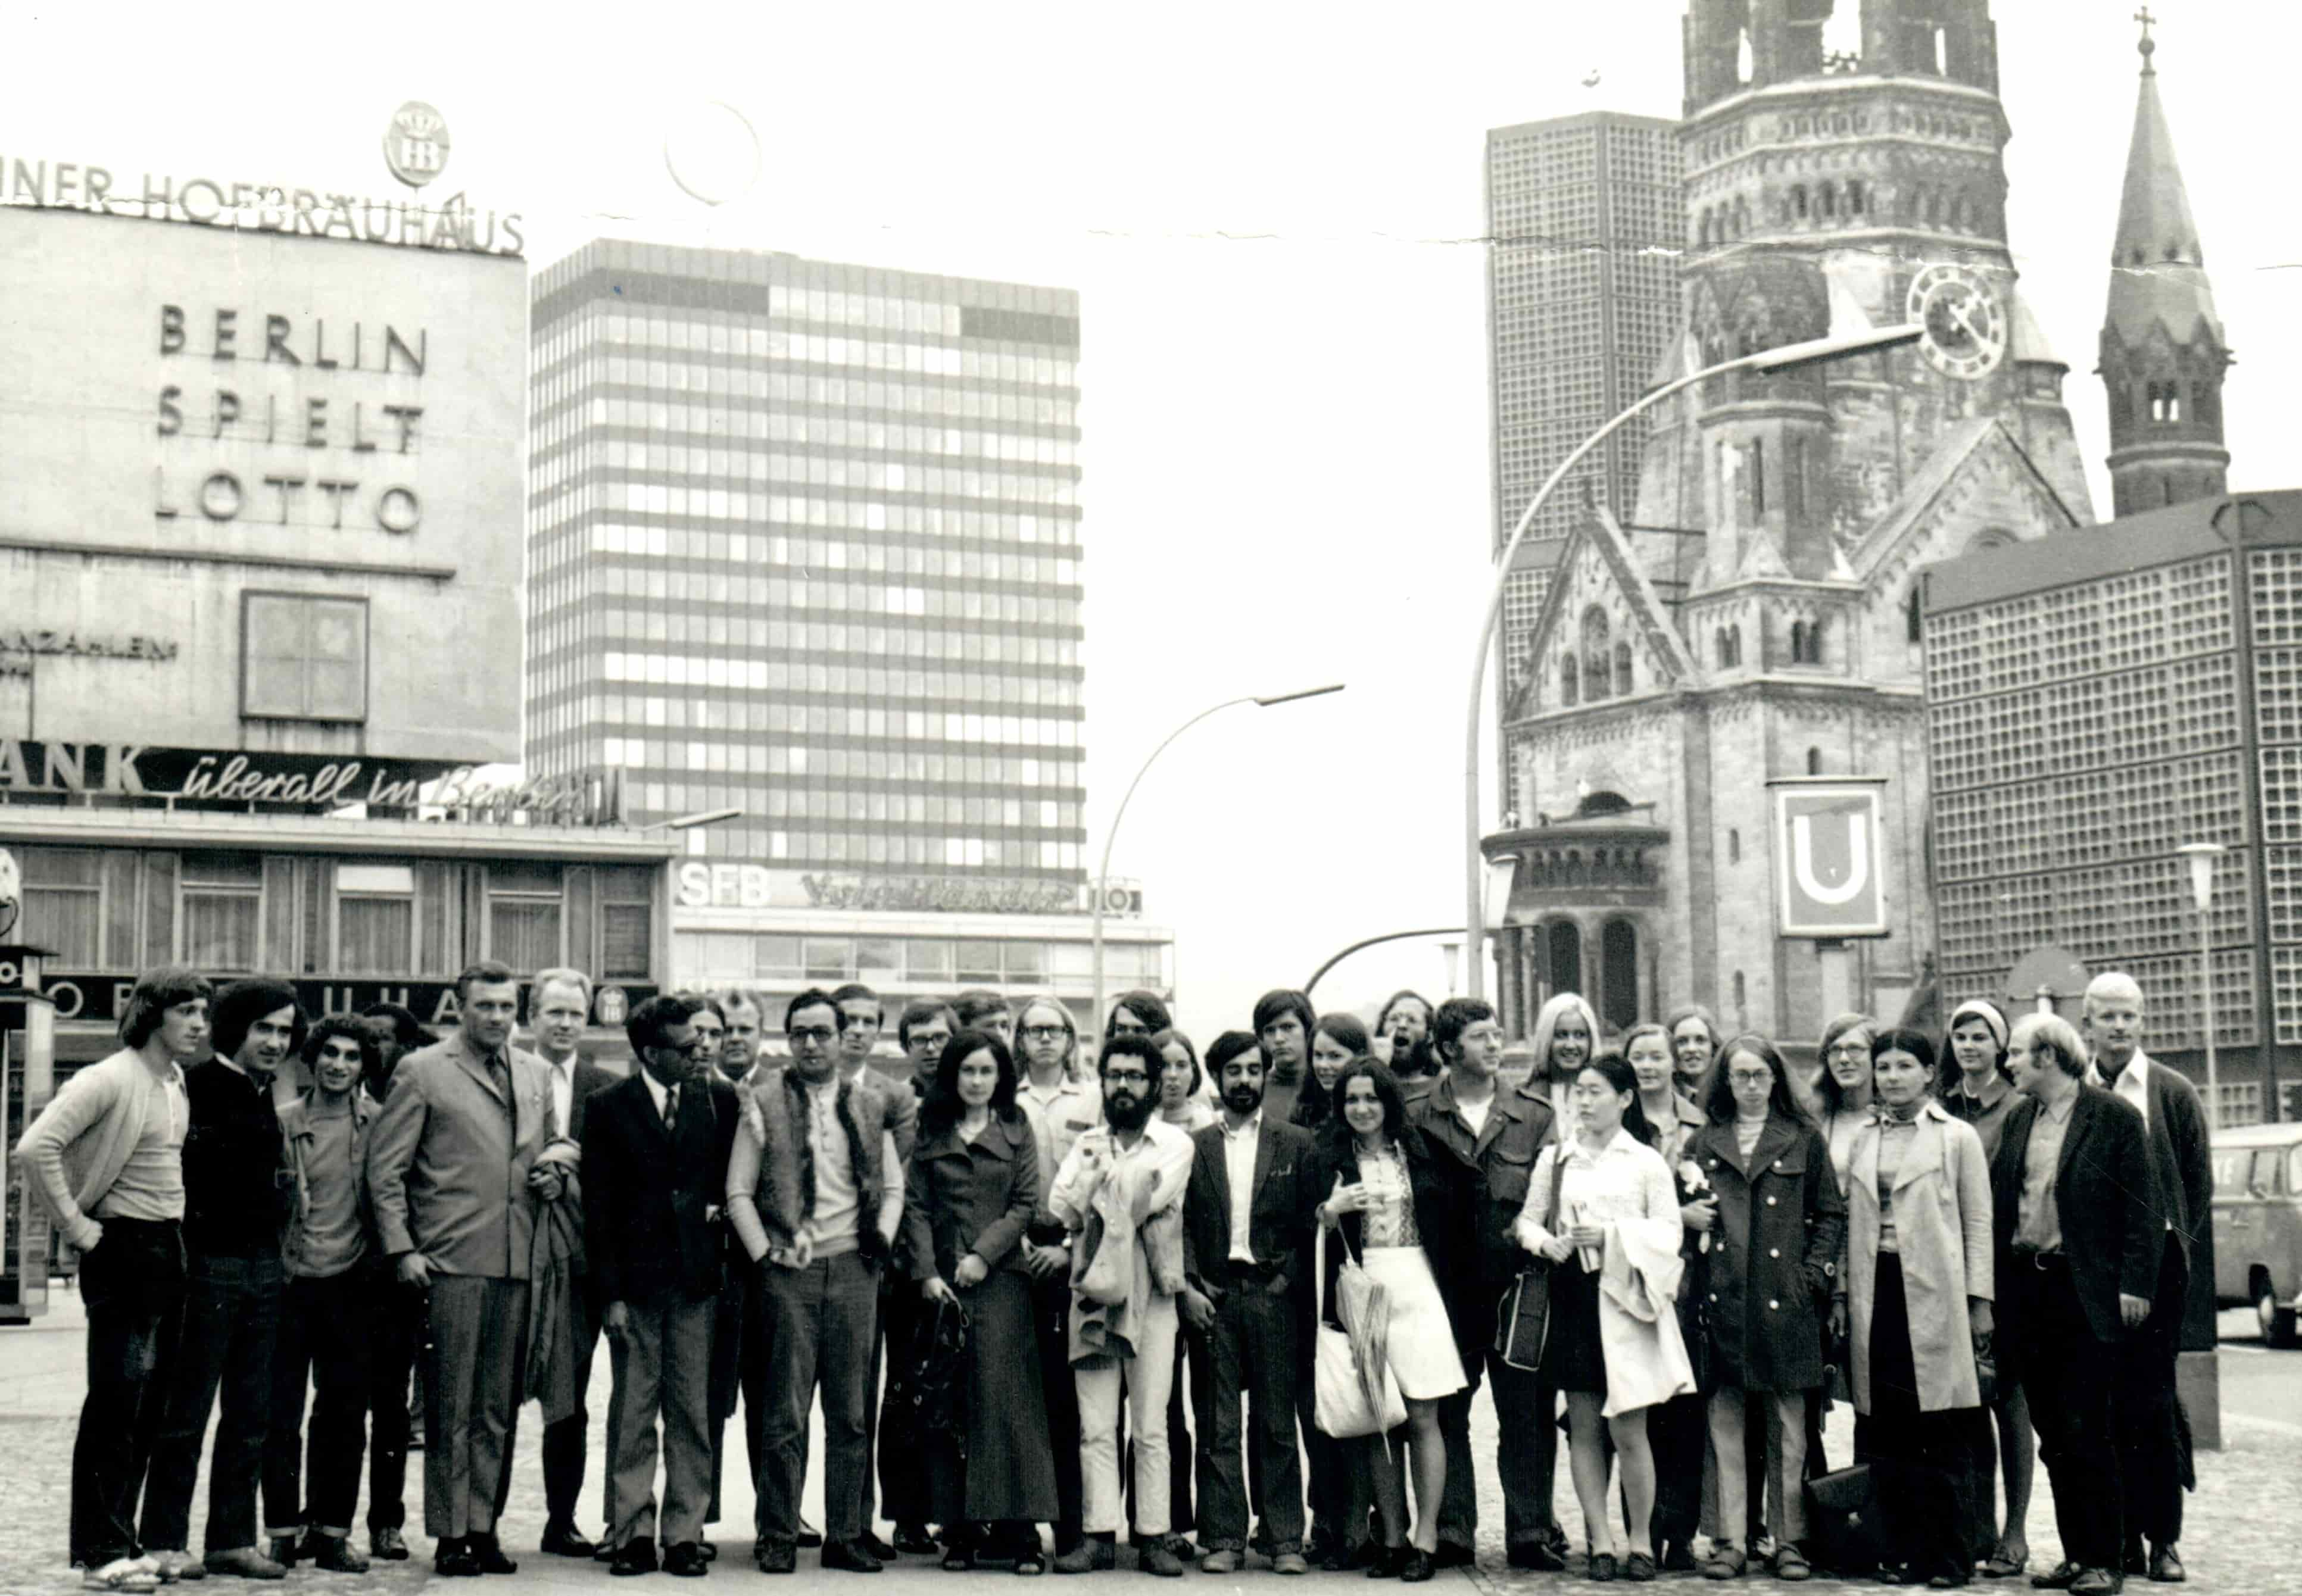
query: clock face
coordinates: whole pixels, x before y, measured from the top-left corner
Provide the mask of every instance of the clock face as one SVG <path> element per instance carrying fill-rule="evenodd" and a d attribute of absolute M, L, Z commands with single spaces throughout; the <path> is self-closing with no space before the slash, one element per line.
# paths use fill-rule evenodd
<path fill-rule="evenodd" d="M 2004 356 L 2008 340 L 2005 311 L 1986 277 L 1968 265 L 1939 262 L 1922 267 L 1912 280 L 1906 302 L 1907 317 L 1926 328 L 1919 346 L 1924 357 L 1939 371 L 1962 380 L 1977 380 L 1993 370 Z"/>

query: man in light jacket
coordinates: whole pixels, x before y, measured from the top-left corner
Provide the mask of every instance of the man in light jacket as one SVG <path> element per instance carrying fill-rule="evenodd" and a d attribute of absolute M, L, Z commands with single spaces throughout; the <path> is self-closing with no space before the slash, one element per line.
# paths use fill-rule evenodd
<path fill-rule="evenodd" d="M 550 1075 L 541 1060 L 509 1042 L 518 1007 L 518 985 L 508 966 L 483 960 L 458 976 L 459 1029 L 447 1040 L 403 1058 L 368 1145 L 368 1183 L 381 1244 L 403 1287 L 429 1290 L 425 1359 L 425 1529 L 435 1540 L 435 1571 L 446 1576 L 516 1570 L 496 1539 L 497 1500 L 525 1374 L 532 1253 L 543 1209 L 566 1195 L 559 1163 L 542 1158 L 552 1138 Z"/>
<path fill-rule="evenodd" d="M 120 1051 L 77 1071 L 29 1125 L 13 1150 L 28 1188 L 66 1240 L 82 1253 L 79 1284 L 86 1313 L 88 1386 L 73 1452 L 69 1534 L 71 1562 L 107 1583 L 160 1572 L 158 1560 L 143 1560 L 134 1525 L 138 1497 L 172 1371 L 186 1289 L 181 1154 L 189 1116 L 181 1066 L 206 1051 L 211 984 L 186 967 L 164 967 L 147 972 L 134 985 L 119 1024 Z"/>

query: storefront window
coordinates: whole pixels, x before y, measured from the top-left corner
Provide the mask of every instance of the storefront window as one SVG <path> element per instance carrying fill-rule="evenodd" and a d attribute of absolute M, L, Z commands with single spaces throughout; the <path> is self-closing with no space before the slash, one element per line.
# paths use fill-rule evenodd
<path fill-rule="evenodd" d="M 1007 980 L 1015 984 L 1037 985 L 1043 982 L 1046 972 L 1046 945 L 1034 942 L 1012 942 L 1005 945 L 1005 969 Z"/>
<path fill-rule="evenodd" d="M 928 939 L 909 939 L 904 945 L 905 971 L 908 979 L 916 982 L 946 982 L 952 979 L 954 968 L 954 947 L 949 941 Z"/>
<path fill-rule="evenodd" d="M 962 984 L 989 983 L 997 984 L 1004 979 L 1001 945 L 995 941 L 963 940 L 957 944 L 957 967 L 955 979 Z"/>
<path fill-rule="evenodd" d="M 845 938 L 808 938 L 805 945 L 805 976 L 811 981 L 844 981 L 853 978 L 853 945 Z"/>
<path fill-rule="evenodd" d="M 895 938 L 858 938 L 856 945 L 856 964 L 859 979 L 868 983 L 875 979 L 893 979 L 900 976 L 902 967 L 898 944 Z"/>
<path fill-rule="evenodd" d="M 644 979 L 651 974 L 653 932 L 651 871 L 612 868 L 601 871 L 602 898 L 601 975 L 605 979 Z"/>
<path fill-rule="evenodd" d="M 341 864 L 337 868 L 337 969 L 345 975 L 396 975 L 416 970 L 414 871 L 409 866 Z"/>
<path fill-rule="evenodd" d="M 487 867 L 490 941 L 489 955 L 525 976 L 564 962 L 562 931 L 563 898 L 560 867 L 555 864 L 524 862 L 492 862 Z"/>
<path fill-rule="evenodd" d="M 801 955 L 800 938 L 791 936 L 763 935 L 753 938 L 757 977 L 764 979 L 783 980 L 796 979 L 801 974 Z"/>
<path fill-rule="evenodd" d="M 33 847 L 19 852 L 23 890 L 20 922 L 11 935 L 15 940 L 55 950 L 57 968 L 75 970 L 100 968 L 99 933 L 102 921 L 101 855 L 92 851 Z"/>
<path fill-rule="evenodd" d="M 263 866 L 256 854 L 213 851 L 188 851 L 181 856 L 181 961 L 206 973 L 249 973 L 259 968 Z"/>

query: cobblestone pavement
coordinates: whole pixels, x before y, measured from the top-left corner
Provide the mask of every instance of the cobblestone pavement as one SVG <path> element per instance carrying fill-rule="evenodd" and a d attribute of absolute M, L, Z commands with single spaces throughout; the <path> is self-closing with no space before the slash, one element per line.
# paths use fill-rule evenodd
<path fill-rule="evenodd" d="M 79 1577 L 63 1567 L 71 1452 L 81 1381 L 81 1323 L 76 1299 L 60 1291 L 55 1310 L 30 1328 L 0 1331 L 0 1596 L 60 1596 L 80 1589 Z M 2295 1556 L 2302 1518 L 2302 1426 L 2225 1409 L 2225 1450 L 2198 1455 L 2199 1489 L 2189 1499 L 2183 1550 L 2194 1591 L 2302 1596 L 2302 1561 Z M 520 1590 L 601 1592 L 631 1587 L 597 1567 L 542 1557 L 534 1550 L 543 1524 L 535 1408 L 523 1413 L 512 1507 L 503 1526 L 503 1543 L 521 1565 L 517 1576 L 475 1583 L 484 1596 Z M 1500 1489 L 1490 1466 L 1481 1468 L 1482 1566 L 1468 1576 L 1483 1596 L 1527 1596 L 1558 1583 L 1584 1588 L 1579 1551 L 1567 1575 L 1517 1573 L 1503 1563 Z M 428 1540 L 411 1533 L 416 1558 L 357 1577 L 299 1569 L 280 1588 L 323 1596 L 395 1596 L 431 1588 Z M 590 1402 L 592 1427 L 585 1529 L 597 1530 L 608 1382 L 605 1356 L 598 1359 Z M 926 1560 L 910 1558 L 871 1584 L 876 1596 L 907 1596 L 915 1589 L 950 1592 L 949 1577 Z M 2056 1553 L 2051 1504 L 2042 1470 L 2029 1529 L 2034 1570 L 2052 1566 Z M 767 1589 L 743 1554 L 748 1536 L 727 1536 L 729 1556 L 704 1588 Z M 1491 1463 L 1494 1445 L 1492 1409 L 1482 1396 L 1474 1416 L 1476 1456 Z M 1569 1488 L 1562 1448 L 1557 1511 L 1581 1545 L 1581 1519 Z M 1244 1576 L 1188 1576 L 1198 1584 L 1271 1589 L 1259 1559 Z M 731 1525 L 749 1524 L 749 1488 L 737 1477 L 729 1480 L 726 1509 Z M 1298 1589 L 1365 1590 L 1356 1575 L 1313 1575 Z M 1805 1588 L 1818 1592 L 1876 1592 L 1875 1583 L 1816 1579 Z M 1852 1449 L 1843 1410 L 1829 1433 L 1830 1456 L 1843 1462 Z M 828 1581 L 805 1553 L 794 1588 L 815 1589 Z M 411 1458 L 409 1515 L 421 1525 L 420 1457 Z M 2028 1596 L 2028 1581 L 1978 1582 L 1976 1588 Z M 216 1596 L 249 1587 L 212 1578 L 199 1588 Z M 806 1496 L 811 1520 L 820 1491 L 819 1471 L 812 1471 Z M 1684 1575 L 1665 1582 L 1687 1590 L 1702 1582 Z M 969 1577 L 974 1583 L 1009 1575 L 985 1570 Z M 2296 1382 L 2302 1382 L 2302 1355 L 2291 1355 Z M 194 1524 L 205 1501 L 205 1466 Z"/>

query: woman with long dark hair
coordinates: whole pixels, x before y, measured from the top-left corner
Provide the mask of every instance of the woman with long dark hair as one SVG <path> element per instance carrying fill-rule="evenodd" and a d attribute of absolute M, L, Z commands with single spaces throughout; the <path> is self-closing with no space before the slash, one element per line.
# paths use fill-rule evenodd
<path fill-rule="evenodd" d="M 1674 1069 L 1681 1093 L 1700 1103 L 1722 1037 L 1716 1018 L 1706 1005 L 1687 1004 L 1673 1012 L 1664 1022 L 1670 1044 Z"/>
<path fill-rule="evenodd" d="M 1931 1098 L 1936 1063 L 1931 1042 L 1914 1029 L 1885 1029 L 1872 1041 L 1878 1110 L 1854 1140 L 1849 1180 L 1847 1268 L 1839 1284 L 1850 1307 L 1853 1400 L 1865 1421 L 1864 1448 L 1873 1471 L 1888 1555 L 1883 1574 L 1942 1589 L 1968 1584 L 1974 1563 L 1970 1482 L 1971 1425 L 1980 1404 L 1976 1348 L 1992 1334 L 1993 1214 L 1988 1166 L 1979 1135 Z"/>
<path fill-rule="evenodd" d="M 1447 1461 L 1438 1418 L 1438 1403 L 1466 1385 L 1443 1282 L 1460 1281 L 1475 1267 L 1465 1252 L 1474 1235 L 1467 1189 L 1457 1162 L 1439 1155 L 1407 1121 L 1400 1087 L 1384 1065 L 1361 1058 L 1344 1067 L 1335 1084 L 1336 1115 L 1321 1130 L 1307 1188 L 1329 1193 L 1315 1211 L 1318 1223 L 1340 1231 L 1347 1250 L 1385 1290 L 1389 1300 L 1388 1358 L 1408 1412 L 1402 1432 L 1412 1463 L 1415 1514 L 1411 1540 L 1407 1533 L 1406 1479 L 1386 1438 L 1374 1438 L 1369 1450 L 1384 1555 L 1369 1574 L 1417 1582 L 1432 1579 Z"/>
<path fill-rule="evenodd" d="M 1156 1099 L 1160 1117 L 1189 1134 L 1214 1123 L 1221 1115 L 1204 1089 L 1206 1077 L 1196 1048 L 1188 1035 L 1170 1026 L 1151 1036 L 1163 1061 Z"/>
<path fill-rule="evenodd" d="M 918 1138 L 908 1172 L 902 1259 L 928 1304 L 957 1304 L 968 1315 L 973 1348 L 961 1410 L 964 1427 L 931 1437 L 931 1502 L 888 1505 L 908 1522 L 936 1521 L 945 1525 L 945 1568 L 970 1568 L 978 1556 L 1015 1558 L 1018 1574 L 1043 1574 L 1045 1563 L 1036 1525 L 1057 1516 L 1056 1482 L 1047 1442 L 1042 1374 L 1021 1245 L 1040 1200 L 1039 1169 L 1033 1131 L 1016 1100 L 1016 1067 L 1007 1046 L 989 1032 L 966 1029 L 951 1039 L 939 1060 L 933 1087 L 920 1106 Z"/>
<path fill-rule="evenodd" d="M 1542 1373 L 1567 1397 L 1572 1475 L 1586 1524 L 1590 1578 L 1652 1581 L 1659 1571 L 1651 1533 L 1658 1481 L 1647 1426 L 1650 1409 L 1693 1390 L 1692 1372 L 1674 1306 L 1683 1271 L 1679 1195 L 1639 1100 L 1638 1079 L 1620 1054 L 1606 1054 L 1584 1065 L 1570 1086 L 1571 1130 L 1538 1156 L 1515 1232 L 1522 1247 L 1550 1261 L 1550 1320 Z M 1609 1444 L 1621 1465 L 1626 1553 L 1618 1565 L 1609 1510 Z"/>
<path fill-rule="evenodd" d="M 1344 1068 L 1357 1060 L 1371 1056 L 1372 1038 L 1365 1026 L 1355 1015 L 1339 1012 L 1320 1016 L 1314 1029 L 1310 1051 L 1311 1081 L 1306 1085 L 1290 1116 L 1290 1122 L 1306 1128 L 1315 1128 L 1331 1119 L 1334 1105 L 1333 1088 Z"/>
<path fill-rule="evenodd" d="M 1989 1422 L 1972 1427 L 1971 1490 L 1977 1523 L 1977 1549 L 1986 1577 L 2008 1579 L 2024 1573 L 2030 1555 L 2025 1525 L 2035 1483 L 2036 1444 L 2027 1394 L 2011 1365 L 2000 1367 Z M 1953 1012 L 1937 1078 L 1937 1100 L 1944 1108 L 1975 1129 L 1987 1159 L 1995 1157 L 2009 1113 L 2021 1100 L 2005 1063 L 2011 1022 L 1988 998 L 1963 1002 Z M 2004 1508 L 2003 1517 L 1995 1511 L 1993 1474 L 2003 1477 Z"/>
<path fill-rule="evenodd" d="M 1717 1196 L 1719 1221 L 1709 1262 L 1710 1334 L 1717 1385 L 1710 1402 L 1710 1430 L 1718 1473 L 1718 1538 L 1704 1572 L 1714 1578 L 1742 1574 L 1749 1550 L 1732 1538 L 1745 1531 L 1751 1484 L 1744 1448 L 1754 1428 L 1767 1436 L 1764 1490 L 1778 1577 L 1800 1581 L 1811 1574 L 1802 1543 L 1805 1530 L 1802 1485 L 1807 1446 L 1807 1394 L 1823 1383 L 1822 1330 L 1844 1233 L 1844 1205 L 1822 1135 L 1796 1104 L 1785 1063 L 1770 1041 L 1746 1034 L 1723 1047 L 1704 1105 L 1708 1122 L 1692 1143 L 1691 1155 Z"/>
<path fill-rule="evenodd" d="M 1819 1128 L 1830 1149 L 1833 1170 L 1844 1189 L 1854 1140 L 1871 1118 L 1873 1092 L 1871 1069 L 1872 1040 L 1878 1028 L 1869 1016 L 1849 1012 L 1836 1017 L 1824 1030 L 1818 1053 L 1823 1067 L 1816 1080 Z"/>
<path fill-rule="evenodd" d="M 1704 1332 L 1701 1312 L 1709 1238 L 1717 1222 L 1717 1203 L 1698 1167 L 1688 1156 L 1693 1138 L 1706 1122 L 1701 1111 L 1679 1087 L 1683 1073 L 1669 1028 L 1651 1022 L 1636 1026 L 1625 1036 L 1624 1055 L 1639 1087 L 1639 1107 L 1655 1134 L 1654 1147 L 1672 1172 L 1682 1223 L 1680 1255 L 1684 1269 L 1675 1302 L 1682 1340 L 1691 1349 Z M 1694 1572 L 1693 1539 L 1700 1526 L 1707 1433 L 1707 1392 L 1698 1388 L 1660 1403 L 1647 1415 L 1647 1429 L 1656 1472 L 1656 1505 L 1652 1521 L 1653 1550 L 1660 1572 Z M 1702 1043 L 1703 1065 L 1692 1072 L 1696 1079 L 1707 1074 L 1711 1046 Z"/>

